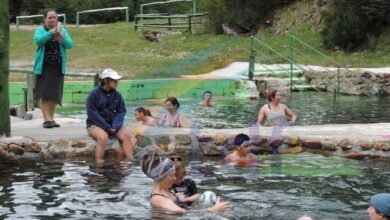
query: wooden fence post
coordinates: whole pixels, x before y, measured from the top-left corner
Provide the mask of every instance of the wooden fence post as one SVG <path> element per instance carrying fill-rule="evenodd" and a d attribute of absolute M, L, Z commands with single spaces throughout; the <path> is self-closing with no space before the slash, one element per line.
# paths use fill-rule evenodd
<path fill-rule="evenodd" d="M 0 23 L 0 107 L 0 136 L 10 136 L 10 112 L 9 91 L 8 81 L 9 79 L 9 39 L 10 35 L 9 30 L 9 0 L 0 0 L 0 18 L 1 16 Z"/>

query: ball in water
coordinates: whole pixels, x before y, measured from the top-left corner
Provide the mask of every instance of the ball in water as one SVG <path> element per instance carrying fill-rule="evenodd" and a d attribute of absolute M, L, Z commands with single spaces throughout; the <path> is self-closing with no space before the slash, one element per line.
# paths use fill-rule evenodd
<path fill-rule="evenodd" d="M 203 204 L 205 206 L 213 206 L 215 203 L 217 199 L 217 197 L 215 193 L 211 191 L 205 191 L 201 196 L 199 200 L 201 204 Z"/>

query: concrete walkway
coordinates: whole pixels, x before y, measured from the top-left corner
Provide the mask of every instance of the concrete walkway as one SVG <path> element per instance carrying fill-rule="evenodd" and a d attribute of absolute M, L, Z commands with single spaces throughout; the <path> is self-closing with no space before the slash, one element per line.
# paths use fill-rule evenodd
<path fill-rule="evenodd" d="M 328 138 L 341 138 L 375 140 L 390 140 L 390 123 L 378 123 L 374 124 L 336 124 L 322 125 L 300 126 L 287 127 L 282 130 L 282 135 L 296 135 L 300 137 L 317 138 L 323 139 Z M 70 140 L 80 140 L 90 139 L 87 134 L 85 127 L 85 121 L 80 119 L 60 117 L 55 119 L 57 123 L 61 124 L 61 128 L 44 129 L 42 126 L 42 119 L 40 118 L 29 120 L 25 120 L 13 117 L 11 121 L 12 129 L 12 136 L 19 136 L 29 137 L 42 142 L 49 142 L 61 139 Z M 129 125 L 130 131 L 134 134 L 152 135 L 167 134 L 181 134 L 185 133 L 189 134 L 206 135 L 213 135 L 221 133 L 234 135 L 241 132 L 253 135 L 260 134 L 258 135 L 272 136 L 274 132 L 279 133 L 277 129 L 269 127 L 256 127 L 232 129 L 169 129 L 155 128 L 132 124 L 133 125 Z"/>

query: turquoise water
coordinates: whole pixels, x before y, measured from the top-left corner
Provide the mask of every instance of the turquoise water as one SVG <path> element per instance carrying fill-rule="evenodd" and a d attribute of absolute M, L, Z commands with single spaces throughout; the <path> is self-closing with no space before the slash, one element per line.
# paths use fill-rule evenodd
<path fill-rule="evenodd" d="M 375 193 L 385 191 L 390 188 L 390 164 L 388 159 L 358 161 L 303 153 L 296 155 L 278 156 L 278 155 L 263 157 L 260 165 L 248 168 L 237 168 L 220 163 L 221 158 L 186 158 L 192 161 L 187 164 L 189 175 L 195 180 L 200 191 L 212 190 L 233 204 L 233 210 L 218 215 L 201 212 L 173 216 L 152 212 L 149 203 L 149 198 L 152 181 L 143 174 L 138 165 L 128 166 L 109 161 L 100 169 L 91 162 L 81 158 L 77 161 L 50 161 L 24 167 L 1 167 L 0 172 L 0 219 L 149 219 L 154 218 L 185 219 L 295 219 L 305 214 L 317 219 L 368 219 L 366 213 L 369 197 Z"/>
<path fill-rule="evenodd" d="M 298 115 L 297 125 L 343 124 L 356 123 L 369 123 L 390 122 L 390 97 L 369 97 L 347 96 L 339 96 L 334 102 L 332 94 L 304 92 L 306 93 L 293 93 L 293 96 L 285 98 L 284 102 Z M 208 108 L 201 107 L 198 99 L 180 99 L 181 106 L 179 111 L 188 118 L 192 127 L 213 128 L 233 128 L 248 127 L 256 122 L 259 110 L 263 105 L 267 103 L 266 99 L 252 100 L 244 98 L 214 98 L 214 107 Z M 163 105 L 165 100 L 148 100 L 150 101 L 128 102 L 127 105 L 128 113 L 126 119 L 127 122 L 134 122 L 133 113 L 135 108 L 142 106 L 149 108 L 155 117 L 160 118 L 165 112 Z M 84 105 L 68 105 L 63 108 L 59 108 L 57 112 L 62 114 L 85 118 L 86 114 Z"/>

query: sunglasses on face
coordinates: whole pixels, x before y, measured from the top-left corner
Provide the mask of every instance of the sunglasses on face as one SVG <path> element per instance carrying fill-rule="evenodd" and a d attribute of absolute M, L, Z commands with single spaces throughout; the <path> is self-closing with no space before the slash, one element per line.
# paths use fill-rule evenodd
<path fill-rule="evenodd" d="M 173 161 L 182 161 L 182 158 L 180 157 L 171 157 L 170 159 Z"/>

